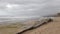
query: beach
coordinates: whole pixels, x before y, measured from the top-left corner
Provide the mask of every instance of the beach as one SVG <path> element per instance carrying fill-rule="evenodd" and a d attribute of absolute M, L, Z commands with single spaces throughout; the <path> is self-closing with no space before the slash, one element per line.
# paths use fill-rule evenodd
<path fill-rule="evenodd" d="M 29 30 L 28 31 L 22 33 L 22 34 L 28 34 L 29 33 L 29 34 L 57 34 L 57 33 L 60 34 L 60 17 L 55 17 L 52 22 L 49 22 L 50 23 L 45 24 L 35 29 Z M 0 34 L 16 34 L 22 31 L 24 28 L 29 27 L 23 24 L 20 23 L 13 23 L 13 24 L 5 25 L 4 26 L 0 24 Z M 32 20 L 30 24 L 32 24 Z M 24 27 L 24 26 L 26 26 L 26 27 Z M 23 26 L 24 28 L 22 28 Z"/>

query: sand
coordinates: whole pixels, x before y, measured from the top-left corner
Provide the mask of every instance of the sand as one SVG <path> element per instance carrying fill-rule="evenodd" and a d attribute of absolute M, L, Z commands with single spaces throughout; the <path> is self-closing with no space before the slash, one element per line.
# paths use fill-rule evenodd
<path fill-rule="evenodd" d="M 28 31 L 27 31 L 22 34 L 60 34 L 60 17 L 56 17 L 52 20 L 54 21 L 47 24 L 41 26 L 35 29 Z"/>
<path fill-rule="evenodd" d="M 54 19 L 53 17 L 53 22 L 50 22 L 39 27 L 35 29 L 26 31 L 27 32 L 21 33 L 24 34 L 60 34 L 60 17 L 55 17 Z M 26 26 L 18 23 L 14 23 L 16 24 L 11 24 L 7 26 L 8 25 L 3 26 L 2 27 L 0 23 L 0 34 L 15 34 L 21 31 L 23 29 L 20 27 Z"/>

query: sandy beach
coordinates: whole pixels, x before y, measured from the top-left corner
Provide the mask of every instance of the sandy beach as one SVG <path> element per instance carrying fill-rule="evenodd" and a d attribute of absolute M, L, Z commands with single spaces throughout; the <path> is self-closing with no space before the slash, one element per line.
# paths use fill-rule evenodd
<path fill-rule="evenodd" d="M 29 30 L 25 32 L 21 33 L 24 34 L 29 34 L 27 33 L 32 34 L 60 34 L 60 17 L 54 17 L 52 22 L 50 22 L 39 27 L 35 29 Z M 22 29 L 26 28 L 24 26 L 28 27 L 26 25 L 18 23 L 13 23 L 13 24 L 2 26 L 0 23 L 0 34 L 16 34 L 22 31 Z M 20 28 L 23 27 L 25 28 Z"/>
<path fill-rule="evenodd" d="M 47 24 L 43 25 L 42 26 L 32 30 L 24 32 L 23 34 L 60 34 L 60 17 L 56 17 L 52 20 L 54 21 Z"/>

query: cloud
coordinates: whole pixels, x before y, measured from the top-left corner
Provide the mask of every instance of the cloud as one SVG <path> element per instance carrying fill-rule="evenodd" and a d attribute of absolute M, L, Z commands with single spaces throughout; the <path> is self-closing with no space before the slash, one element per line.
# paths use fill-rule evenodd
<path fill-rule="evenodd" d="M 17 7 L 19 7 L 19 5 L 13 4 L 8 4 L 5 6 L 9 9 L 13 9 Z"/>
<path fill-rule="evenodd" d="M 0 10 L 2 11 L 0 11 L 2 14 L 0 15 L 4 14 L 1 12 L 3 12 L 8 15 L 17 16 L 17 15 L 20 16 L 41 16 L 51 14 L 56 13 L 57 10 L 57 13 L 60 9 L 60 1 L 58 0 L 4 0 L 0 1 L 1 6 L 0 4 Z"/>

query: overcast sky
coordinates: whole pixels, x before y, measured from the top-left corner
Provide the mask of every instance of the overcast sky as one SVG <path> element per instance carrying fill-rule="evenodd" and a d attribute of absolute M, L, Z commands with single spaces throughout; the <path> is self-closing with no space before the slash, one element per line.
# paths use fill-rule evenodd
<path fill-rule="evenodd" d="M 41 16 L 46 15 L 53 14 L 60 11 L 60 0 L 0 0 L 0 15 L 3 16 L 4 15 L 17 16 L 25 17 L 30 16 L 30 17 L 35 16 Z"/>

